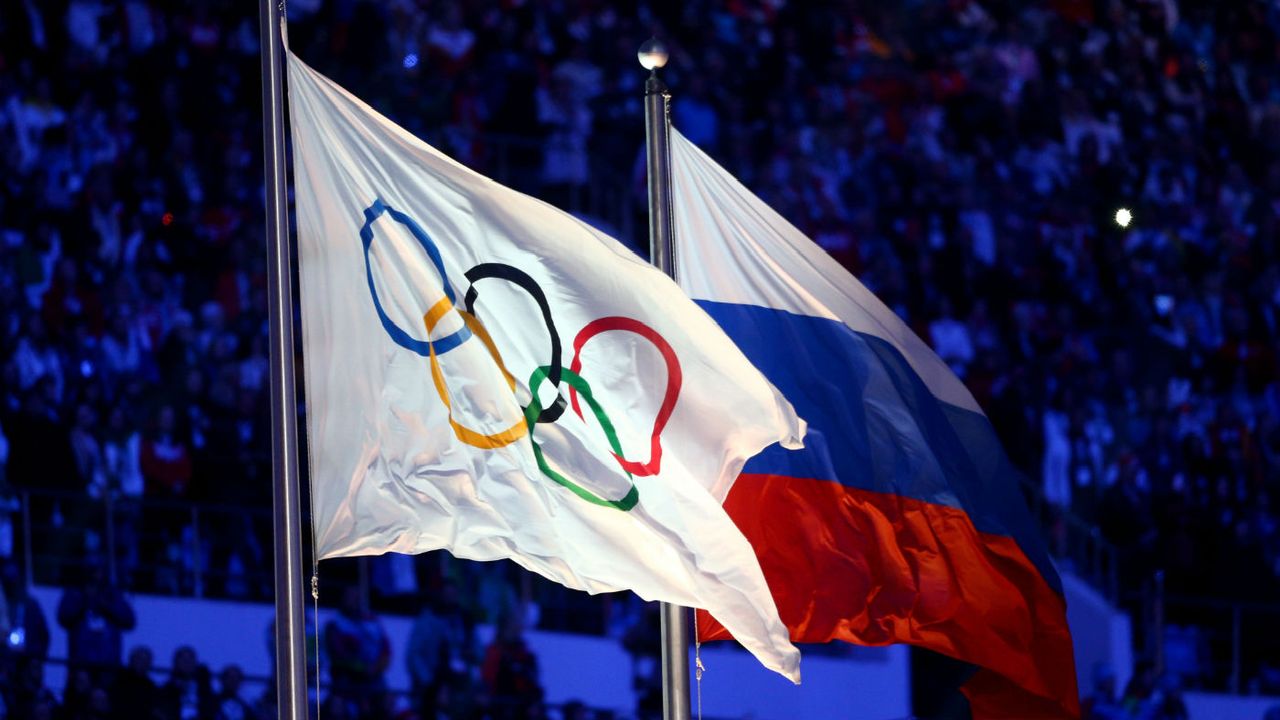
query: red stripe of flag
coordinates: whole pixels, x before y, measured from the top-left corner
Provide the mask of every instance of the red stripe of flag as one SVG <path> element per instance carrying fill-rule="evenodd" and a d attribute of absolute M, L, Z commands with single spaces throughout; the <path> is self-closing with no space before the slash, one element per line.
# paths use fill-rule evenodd
<path fill-rule="evenodd" d="M 1072 647 L 1065 616 L 1065 600 L 1046 583 L 1011 538 L 977 531 L 963 510 L 890 494 L 860 490 L 829 481 L 743 473 L 732 488 L 724 506 L 755 549 L 783 620 L 795 642 L 824 642 L 836 639 L 862 645 L 915 644 L 980 667 L 964 688 L 974 720 L 1079 718 Z M 698 625 L 700 640 L 729 638 L 728 633 L 706 613 L 699 611 Z"/>

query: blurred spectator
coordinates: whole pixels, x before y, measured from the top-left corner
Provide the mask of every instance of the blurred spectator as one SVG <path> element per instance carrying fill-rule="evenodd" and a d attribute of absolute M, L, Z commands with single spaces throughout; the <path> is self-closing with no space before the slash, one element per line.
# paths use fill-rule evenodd
<path fill-rule="evenodd" d="M 141 522 L 141 500 L 145 486 L 141 463 L 142 437 L 130 423 L 124 407 L 118 405 L 111 410 L 103 437 L 102 449 L 105 483 L 101 499 L 111 499 L 113 503 L 113 516 L 116 522 L 115 539 L 117 571 L 123 579 L 132 579 L 142 559 L 139 533 Z"/>
<path fill-rule="evenodd" d="M 1122 709 L 1130 716 L 1135 716 L 1149 705 L 1154 694 L 1157 677 L 1153 664 L 1147 660 L 1140 660 L 1135 665 L 1133 673 L 1127 684 L 1121 700 Z"/>
<path fill-rule="evenodd" d="M 74 486 L 78 475 L 70 448 L 68 428 L 62 424 L 58 405 L 54 397 L 54 383 L 49 377 L 34 385 L 22 399 L 20 408 L 5 424 L 11 443 L 8 477 L 11 486 L 18 490 L 37 488 L 64 490 L 84 490 Z M 39 519 L 48 520 L 54 504 L 46 501 L 37 503 L 33 510 Z"/>
<path fill-rule="evenodd" d="M 109 494 L 118 499 L 139 499 L 145 487 L 141 464 L 141 436 L 130 424 L 125 409 L 121 406 L 116 406 L 111 411 L 108 418 L 102 447 L 103 465 L 105 484 L 103 495 Z"/>
<path fill-rule="evenodd" d="M 338 614 L 324 626 L 324 645 L 329 663 L 333 694 L 352 705 L 357 715 L 363 715 L 380 706 L 386 688 L 384 674 L 390 662 L 391 654 L 390 642 L 380 622 L 364 605 L 359 586 L 350 586 L 344 589 Z"/>
<path fill-rule="evenodd" d="M 95 684 L 93 677 L 87 669 L 70 668 L 60 711 L 60 716 L 69 720 L 107 720 L 109 713 L 109 702 L 105 702 L 105 692 Z"/>
<path fill-rule="evenodd" d="M 229 665 L 223 669 L 219 677 L 219 690 L 214 702 L 216 710 L 214 720 L 259 720 L 260 717 L 255 708 L 247 702 L 240 696 L 243 673 L 237 665 Z"/>
<path fill-rule="evenodd" d="M 137 718 L 141 720 L 163 720 L 165 716 L 160 701 L 160 690 L 151 677 L 153 658 L 152 650 L 144 646 L 136 646 L 130 650 L 126 666 L 117 673 L 113 686 L 113 706 L 120 718 Z"/>
<path fill-rule="evenodd" d="M 953 317 L 950 302 L 944 299 L 937 319 L 933 320 L 929 328 L 929 334 L 932 345 L 939 356 L 961 378 L 965 377 L 967 367 L 974 359 L 974 349 L 967 325 Z"/>
<path fill-rule="evenodd" d="M 208 668 L 198 662 L 196 651 L 191 646 L 182 646 L 175 650 L 169 680 L 159 689 L 159 704 L 162 716 L 168 720 L 214 720 L 217 707 Z"/>
<path fill-rule="evenodd" d="M 95 433 L 98 420 L 93 410 L 87 405 L 82 404 L 76 408 L 75 423 L 70 435 L 70 442 L 74 460 L 79 473 L 82 485 L 93 498 L 102 497 L 106 491 L 107 478 L 101 448 Z"/>
<path fill-rule="evenodd" d="M 62 359 L 54 345 L 50 343 L 43 318 L 37 315 L 28 317 L 28 332 L 22 336 L 11 359 L 17 369 L 17 379 L 20 389 L 28 390 L 34 387 L 41 380 L 47 378 L 51 381 L 48 397 L 56 403 L 61 403 L 63 398 L 64 378 Z"/>
<path fill-rule="evenodd" d="M 465 703 L 470 694 L 472 674 L 476 666 L 474 628 L 470 614 L 459 604 L 459 591 L 456 582 L 446 580 L 428 606 L 414 622 L 406 651 L 405 661 L 412 684 L 411 690 L 420 717 L 426 720 L 435 720 L 440 709 L 444 709 L 447 718 L 466 716 Z"/>
<path fill-rule="evenodd" d="M 33 659 L 16 663 L 14 670 L 15 675 L 5 701 L 12 718 L 44 718 L 52 720 L 59 706 L 55 696 L 45 685 L 44 675 L 45 671 L 43 661 Z"/>
<path fill-rule="evenodd" d="M 0 485 L 7 485 L 7 476 L 6 471 L 9 457 L 10 447 L 8 437 L 5 435 L 2 424 L 0 424 Z"/>
<path fill-rule="evenodd" d="M 147 340 L 142 327 L 129 317 L 130 309 L 123 306 L 113 315 L 109 329 L 104 335 L 101 344 L 103 360 L 103 369 L 111 378 L 125 378 L 139 374 L 143 370 L 144 354 L 149 349 Z"/>
<path fill-rule="evenodd" d="M 1071 449 L 1069 437 L 1069 420 L 1065 413 L 1050 406 L 1045 409 L 1042 418 L 1044 451 L 1042 469 L 1043 486 L 1046 501 L 1059 508 L 1069 508 L 1072 498 L 1072 486 L 1069 474 L 1071 455 Z"/>
<path fill-rule="evenodd" d="M 44 661 L 48 655 L 50 640 L 49 629 L 43 610 L 37 601 L 29 595 L 28 590 L 15 563 L 5 563 L 1 583 L 3 590 L 4 613 L 0 620 L 0 631 L 6 639 L 7 651 L 13 655 Z"/>
<path fill-rule="evenodd" d="M 1126 720 L 1130 716 L 1121 708 L 1116 687 L 1117 678 L 1114 669 L 1105 663 L 1099 663 L 1094 666 L 1092 681 L 1093 685 L 1092 690 L 1085 697 L 1081 705 L 1082 720 Z"/>
<path fill-rule="evenodd" d="M 543 180 L 548 195 L 565 206 L 576 200 L 575 196 L 588 182 L 587 144 L 592 122 L 591 112 L 580 89 L 566 72 L 553 73 L 548 87 L 539 88 L 537 94 L 537 120 L 546 133 L 544 151 Z"/>
<path fill-rule="evenodd" d="M 1181 688 L 1177 677 L 1173 675 L 1166 675 L 1162 680 L 1159 687 L 1152 695 L 1144 707 L 1139 710 L 1137 717 L 1141 720 L 1189 720 L 1189 715 L 1181 694 Z"/>
<path fill-rule="evenodd" d="M 705 78 L 695 75 L 691 80 L 686 93 L 682 94 L 681 101 L 674 104 L 672 109 L 673 121 L 688 140 L 709 152 L 714 152 L 718 148 L 719 132 L 719 119 L 717 110 L 710 100 Z"/>
<path fill-rule="evenodd" d="M 632 686 L 637 696 L 637 716 L 641 718 L 652 718 L 661 717 L 663 710 L 663 693 L 661 667 L 662 644 L 660 632 L 656 631 L 660 623 L 660 605 L 654 601 L 643 604 L 632 625 L 625 630 L 622 640 L 623 646 L 631 656 L 632 672 Z"/>
<path fill-rule="evenodd" d="M 119 665 L 122 659 L 122 634 L 134 628 L 136 621 L 133 609 L 122 593 L 109 582 L 101 565 L 93 562 L 87 570 L 82 585 L 65 589 L 57 607 L 58 623 L 68 632 L 68 657 L 72 667 L 84 667 L 95 677 L 109 677 L 111 669 Z"/>
<path fill-rule="evenodd" d="M 565 703 L 561 706 L 561 720 L 592 720 L 593 714 L 590 709 L 581 702 L 576 700 L 572 700 Z"/>
<path fill-rule="evenodd" d="M 518 613 L 509 613 L 499 620 L 497 636 L 486 651 L 482 666 L 482 678 L 488 702 L 490 716 L 496 720 L 534 720 L 542 716 L 541 706 L 543 693 L 539 680 L 538 660 L 523 639 L 523 621 Z"/>
<path fill-rule="evenodd" d="M 183 498 L 187 496 L 192 473 L 191 455 L 187 443 L 178 435 L 176 414 L 173 406 L 165 405 L 157 412 L 155 431 L 143 441 L 140 461 L 148 495 L 161 498 Z"/>
<path fill-rule="evenodd" d="M 180 434 L 176 412 L 173 406 L 166 404 L 157 411 L 154 429 L 141 442 L 140 465 L 144 478 L 144 493 L 147 498 L 163 500 L 184 500 L 190 496 L 193 471 L 190 446 Z M 157 589 L 174 594 L 189 589 L 192 582 L 191 574 L 194 564 L 193 529 L 186 521 L 185 513 L 153 513 L 148 532 L 158 539 L 159 556 L 152 558 L 155 568 L 152 580 Z"/>

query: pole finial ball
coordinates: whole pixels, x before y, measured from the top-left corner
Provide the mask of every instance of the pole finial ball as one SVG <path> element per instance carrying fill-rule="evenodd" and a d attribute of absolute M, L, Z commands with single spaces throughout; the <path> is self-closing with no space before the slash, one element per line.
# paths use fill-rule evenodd
<path fill-rule="evenodd" d="M 652 37 L 639 48 L 637 55 L 639 61 L 644 69 L 652 71 L 664 67 L 669 59 L 669 53 L 666 45 L 655 37 Z"/>

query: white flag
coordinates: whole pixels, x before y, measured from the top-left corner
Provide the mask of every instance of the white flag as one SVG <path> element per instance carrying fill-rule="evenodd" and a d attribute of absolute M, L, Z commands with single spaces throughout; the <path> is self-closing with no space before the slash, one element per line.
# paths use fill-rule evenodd
<path fill-rule="evenodd" d="M 726 336 L 672 281 L 612 239 L 545 203 L 516 192 L 464 168 L 403 130 L 290 54 L 288 59 L 316 548 L 319 558 L 440 549 L 474 560 L 508 559 L 567 586 L 595 593 L 631 589 L 642 597 L 710 610 L 765 665 L 798 682 L 798 653 L 789 641 L 752 549 L 720 505 L 746 459 L 775 442 L 797 445 L 804 424 Z"/>

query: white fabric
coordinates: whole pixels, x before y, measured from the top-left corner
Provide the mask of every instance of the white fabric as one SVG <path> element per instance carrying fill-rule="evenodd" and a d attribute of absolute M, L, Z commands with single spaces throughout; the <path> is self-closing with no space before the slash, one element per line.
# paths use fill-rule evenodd
<path fill-rule="evenodd" d="M 632 589 L 641 597 L 708 609 L 765 665 L 798 682 L 798 652 L 790 643 L 752 549 L 719 505 L 746 459 L 777 440 L 796 446 L 804 423 L 713 322 L 669 279 L 618 243 L 557 209 L 473 173 L 423 143 L 290 55 L 289 74 L 309 429 L 317 553 L 320 558 L 448 549 L 459 557 L 481 560 L 508 558 L 563 585 L 596 593 Z M 438 345 L 461 327 L 468 269 L 482 263 L 507 263 L 530 275 L 546 294 L 569 368 L 580 329 L 599 318 L 620 316 L 643 322 L 665 338 L 680 361 L 684 380 L 662 440 L 660 473 L 633 478 L 639 501 L 630 511 L 588 503 L 539 470 L 529 435 L 494 450 L 465 445 L 451 429 L 426 358 L 395 342 L 376 314 L 360 234 L 365 210 L 379 200 L 413 219 L 437 246 L 456 299 L 430 336 Z M 550 361 L 550 341 L 539 309 L 526 293 L 502 279 L 478 280 L 476 310 L 518 386 L 513 394 L 482 342 L 476 335 L 437 356 L 459 423 L 490 434 L 521 423 L 532 373 Z M 581 374 L 616 427 L 627 460 L 648 460 L 650 431 L 668 380 L 666 365 L 653 345 L 634 334 L 615 330 L 598 335 L 584 346 Z M 423 315 L 445 296 L 440 273 L 403 223 L 384 214 L 371 225 L 370 274 L 388 316 L 413 339 L 426 339 Z M 584 421 L 570 409 L 556 422 L 535 424 L 532 436 L 554 468 L 600 496 L 622 498 L 630 486 L 590 409 L 583 403 Z M 544 383 L 539 397 L 549 406 L 555 396 Z"/>
<path fill-rule="evenodd" d="M 768 307 L 796 314 L 838 320 L 854 330 L 881 338 L 898 349 L 937 399 L 959 407 L 981 413 L 971 394 L 939 358 L 906 324 L 836 261 L 673 128 L 671 146 L 678 282 L 693 299 Z M 748 274 L 744 268 L 769 268 L 773 272 L 766 277 Z"/>

